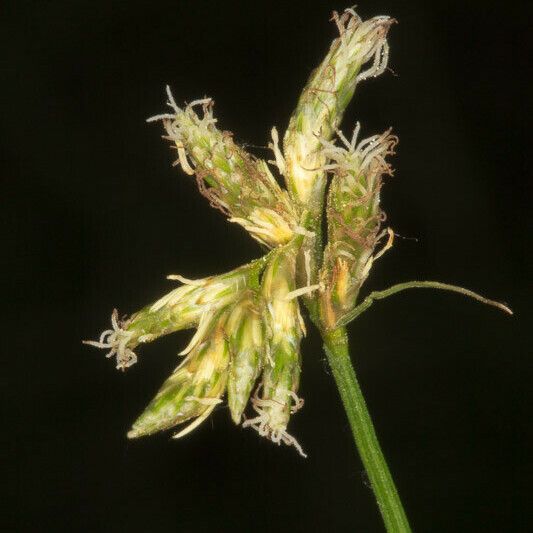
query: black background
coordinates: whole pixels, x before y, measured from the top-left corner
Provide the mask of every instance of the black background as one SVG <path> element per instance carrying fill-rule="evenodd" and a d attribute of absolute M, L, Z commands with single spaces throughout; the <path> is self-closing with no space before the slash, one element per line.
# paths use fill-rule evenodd
<path fill-rule="evenodd" d="M 177 443 L 166 434 L 128 443 L 124 434 L 176 363 L 176 352 L 187 342 L 188 332 L 176 334 L 141 349 L 139 364 L 122 375 L 100 352 L 80 344 L 106 328 L 113 307 L 129 314 L 169 290 L 168 272 L 195 278 L 226 271 L 260 255 L 259 247 L 240 229 L 209 208 L 189 177 L 169 165 L 174 155 L 160 138 L 161 126 L 144 124 L 145 117 L 164 111 L 164 85 L 169 82 L 178 102 L 213 95 L 219 124 L 263 158 L 272 124 L 283 130 L 307 76 L 323 57 L 337 30 L 328 20 L 331 10 L 347 7 L 333 2 L 214 2 L 200 1 L 16 1 L 1 3 L 2 139 L 4 310 L 2 341 L 8 386 L 3 402 L 8 414 L 4 423 L 11 502 L 7 506 L 8 531 L 345 531 L 380 532 L 382 525 L 315 331 L 305 338 L 302 386 L 305 408 L 291 420 L 290 429 L 310 456 L 304 461 L 292 448 L 278 447 L 233 424 L 224 406 L 195 432 Z M 396 232 L 419 240 L 397 240 L 395 248 L 375 266 L 367 290 L 411 279 L 434 279 L 460 284 L 509 303 L 517 313 L 514 318 L 454 295 L 425 291 L 405 293 L 378 304 L 350 328 L 354 361 L 385 452 L 414 529 L 419 532 L 528 531 L 528 463 L 531 366 L 525 335 L 529 261 L 526 245 L 527 210 L 525 72 L 528 63 L 527 22 L 520 3 L 492 6 L 480 1 L 391 1 L 362 2 L 357 11 L 365 18 L 386 13 L 400 20 L 390 33 L 392 72 L 362 84 L 342 123 L 347 131 L 360 119 L 366 136 L 393 125 L 401 140 L 395 161 L 396 175 L 387 182 L 382 202 Z"/>

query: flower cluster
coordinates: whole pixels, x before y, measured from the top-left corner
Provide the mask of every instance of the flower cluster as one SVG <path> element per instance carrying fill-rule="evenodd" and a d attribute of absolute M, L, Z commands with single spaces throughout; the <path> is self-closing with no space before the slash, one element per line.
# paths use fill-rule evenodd
<path fill-rule="evenodd" d="M 345 110 L 352 97 L 359 82 L 371 77 L 375 77 L 384 72 L 388 62 L 389 50 L 386 38 L 389 27 L 396 21 L 386 16 L 380 16 L 364 21 L 351 9 L 347 9 L 340 17 L 335 11 L 332 16 L 339 30 L 339 37 L 332 42 L 329 52 L 319 66 L 312 73 L 301 95 L 284 137 L 285 161 L 285 175 L 288 187 L 294 198 L 304 205 L 315 202 L 321 195 L 325 181 L 322 168 L 326 161 L 326 157 L 321 148 L 320 139 L 330 139 L 339 125 Z M 369 63 L 367 69 L 362 68 Z"/>
<path fill-rule="evenodd" d="M 385 158 L 393 152 L 398 140 L 389 130 L 380 135 L 374 135 L 357 143 L 360 125 L 357 124 L 350 143 L 340 130 L 338 134 L 344 147 L 337 146 L 330 142 L 323 140 L 323 154 L 330 162 L 325 168 L 333 174 L 327 201 L 328 243 L 325 249 L 320 278 L 324 290 L 321 296 L 322 321 L 331 328 L 345 315 L 354 308 L 359 290 L 369 273 L 374 260 L 392 246 L 393 233 L 389 228 L 380 232 L 381 223 L 385 220 L 385 215 L 380 206 L 380 192 L 383 175 L 392 175 L 392 168 Z M 388 235 L 388 239 L 384 247 L 376 254 L 375 249 L 381 239 Z"/>
<path fill-rule="evenodd" d="M 134 315 L 131 319 L 120 323 L 115 310 L 112 316 L 113 329 L 105 331 L 99 342 L 85 341 L 93 346 L 110 349 L 108 356 L 116 355 L 118 368 L 125 368 L 137 361 L 133 349 L 138 345 L 175 331 L 196 326 L 196 331 L 186 348 L 180 352 L 183 360 L 134 424 L 127 436 L 135 438 L 171 428 L 190 420 L 190 424 L 176 433 L 175 438 L 183 436 L 201 423 L 221 401 L 222 395 L 227 391 L 228 403 L 233 421 L 239 425 L 257 380 L 261 378 L 251 402 L 258 416 L 243 423 L 244 428 L 250 426 L 274 442 L 294 445 L 303 454 L 301 447 L 286 431 L 290 415 L 304 403 L 297 396 L 300 372 L 300 342 L 305 327 L 300 312 L 295 286 L 296 245 L 290 244 L 278 248 L 260 260 L 225 275 L 201 280 L 188 280 L 176 275 L 184 284 Z"/>
<path fill-rule="evenodd" d="M 235 301 L 239 293 L 247 286 L 254 283 L 265 262 L 265 257 L 228 273 L 199 280 L 189 280 L 179 275 L 171 275 L 167 278 L 180 281 L 184 284 L 151 304 L 145 307 L 126 320 L 120 321 L 116 310 L 112 313 L 111 321 L 113 329 L 105 330 L 98 341 L 84 341 L 85 344 L 109 350 L 107 357 L 116 356 L 117 369 L 123 370 L 137 361 L 137 356 L 133 350 L 140 344 L 152 341 L 164 335 L 200 325 L 198 329 L 200 335 L 206 327 L 207 318 Z"/>
<path fill-rule="evenodd" d="M 312 320 L 321 328 L 327 328 L 355 304 L 356 295 L 371 266 L 376 244 L 381 239 L 379 197 L 382 175 L 391 171 L 384 158 L 391 153 L 397 139 L 388 133 L 357 142 L 357 134 L 350 143 L 338 132 L 346 147 L 340 148 L 331 140 L 359 81 L 383 73 L 388 60 L 387 32 L 393 20 L 387 17 L 376 17 L 364 22 L 350 9 L 333 17 L 340 32 L 320 66 L 312 73 L 293 114 L 280 149 L 277 129 L 271 131 L 274 160 L 268 163 L 249 154 L 234 141 L 231 133 L 217 129 L 211 98 L 194 101 L 180 109 L 167 87 L 168 103 L 172 112 L 152 117 L 149 121 L 162 121 L 167 137 L 177 150 L 177 162 L 185 173 L 195 177 L 199 189 L 212 205 L 249 232 L 252 237 L 271 250 L 264 257 L 229 273 L 200 280 L 190 280 L 170 275 L 184 284 L 122 322 L 114 311 L 111 329 L 104 332 L 98 341 L 85 341 L 95 347 L 108 349 L 108 357 L 116 356 L 117 368 L 126 369 L 138 360 L 134 350 L 141 344 L 182 329 L 197 328 L 188 345 L 180 354 L 184 358 L 127 434 L 131 439 L 185 424 L 174 437 L 186 435 L 210 415 L 225 394 L 233 422 L 255 430 L 275 443 L 286 443 L 304 454 L 296 439 L 287 432 L 290 416 L 304 404 L 298 396 L 301 368 L 300 342 L 306 331 L 300 309 L 299 296 L 312 296 L 321 310 L 321 322 L 311 313 Z M 328 200 L 328 242 L 323 258 L 320 239 L 320 213 L 328 172 L 333 175 Z M 272 162 L 286 182 L 287 188 L 281 187 L 267 164 Z M 253 417 L 245 418 L 248 404 L 255 413 Z"/>
<path fill-rule="evenodd" d="M 162 120 L 167 134 L 166 138 L 174 143 L 178 153 L 177 163 L 188 175 L 195 175 L 199 190 L 209 201 L 211 205 L 224 213 L 230 221 L 240 224 L 259 242 L 269 247 L 274 247 L 288 242 L 294 236 L 294 230 L 298 225 L 297 214 L 286 191 L 281 188 L 272 174 L 266 162 L 254 157 L 233 141 L 232 133 L 215 128 L 217 120 L 213 117 L 213 100 L 208 98 L 192 102 L 182 109 L 176 104 L 169 87 L 167 87 L 168 104 L 174 113 L 153 116 L 148 121 Z M 202 118 L 194 111 L 197 106 L 202 106 Z"/>

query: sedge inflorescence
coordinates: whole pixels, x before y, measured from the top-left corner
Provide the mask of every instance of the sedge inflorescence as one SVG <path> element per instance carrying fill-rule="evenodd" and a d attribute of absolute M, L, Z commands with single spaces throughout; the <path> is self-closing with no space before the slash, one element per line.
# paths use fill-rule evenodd
<path fill-rule="evenodd" d="M 177 151 L 176 165 L 195 179 L 200 193 L 232 222 L 240 225 L 268 251 L 263 257 L 228 273 L 200 280 L 189 280 L 177 275 L 168 277 L 183 284 L 123 321 L 114 310 L 111 329 L 104 332 L 98 341 L 85 341 L 92 346 L 109 350 L 107 357 L 116 356 L 116 367 L 123 370 L 136 362 L 138 346 L 178 330 L 197 328 L 188 345 L 179 353 L 183 359 L 129 431 L 128 437 L 135 438 L 182 425 L 174 437 L 181 437 L 196 427 L 221 403 L 225 394 L 233 422 L 252 428 L 275 443 L 293 446 L 305 457 L 302 447 L 287 429 L 290 417 L 304 405 L 298 394 L 302 361 L 300 345 L 306 330 L 299 299 L 312 297 L 321 311 L 310 316 L 316 324 L 328 326 L 355 305 L 356 295 L 370 268 L 383 218 L 379 205 L 380 176 L 392 173 L 386 159 L 398 140 L 388 132 L 357 142 L 358 125 L 353 140 L 349 143 L 337 127 L 359 81 L 382 74 L 387 66 L 389 48 L 385 37 L 394 19 L 381 16 L 363 22 L 351 8 L 341 15 L 332 15 L 339 32 L 322 63 L 313 71 L 295 109 L 281 147 L 276 127 L 271 129 L 273 160 L 268 162 L 255 157 L 234 141 L 232 133 L 220 130 L 213 112 L 213 100 L 207 97 L 179 107 L 167 86 L 169 112 L 147 119 L 162 122 L 166 138 Z M 322 259 L 316 255 L 321 246 L 316 224 L 328 174 L 332 175 L 327 204 L 328 242 Z M 280 185 L 276 173 L 285 180 L 286 188 Z M 244 414 L 250 405 L 252 416 Z M 337 132 L 340 143 L 332 139 Z"/>

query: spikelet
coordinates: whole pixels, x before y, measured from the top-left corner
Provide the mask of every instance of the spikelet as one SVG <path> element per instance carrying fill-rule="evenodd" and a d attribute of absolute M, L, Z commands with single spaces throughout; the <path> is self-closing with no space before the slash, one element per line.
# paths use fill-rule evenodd
<path fill-rule="evenodd" d="M 265 327 L 262 312 L 262 297 L 254 291 L 249 291 L 239 302 L 234 305 L 226 323 L 226 334 L 228 339 L 231 356 L 231 361 L 228 382 L 228 403 L 233 421 L 239 425 L 243 413 L 248 403 L 252 389 L 263 366 L 265 351 Z"/>
<path fill-rule="evenodd" d="M 117 368 L 123 370 L 134 364 L 138 360 L 134 349 L 140 344 L 150 342 L 164 335 L 181 330 L 195 327 L 200 324 L 202 316 L 218 311 L 241 297 L 249 285 L 257 284 L 260 273 L 266 263 L 266 258 L 262 258 L 225 274 L 197 280 L 189 280 L 178 275 L 172 275 L 167 278 L 182 281 L 183 285 L 170 292 L 155 302 L 134 313 L 128 320 L 120 320 L 115 309 L 111 317 L 112 328 L 104 331 L 98 341 L 82 341 L 86 344 L 99 348 L 109 350 L 107 357 L 116 356 Z"/>
<path fill-rule="evenodd" d="M 352 9 L 348 9 L 340 17 L 335 11 L 333 17 L 340 34 L 333 42 L 327 55 L 320 65 L 312 73 L 301 95 L 284 137 L 285 173 L 288 188 L 293 198 L 309 208 L 320 208 L 325 179 L 323 168 L 326 161 L 321 149 L 320 138 L 329 140 L 338 126 L 345 110 L 354 93 L 357 84 L 364 79 L 377 76 L 385 70 L 388 59 L 388 45 L 386 39 L 387 32 L 394 19 L 384 16 L 379 16 L 363 22 Z M 370 63 L 369 67 L 363 70 L 363 65 Z"/>
<path fill-rule="evenodd" d="M 199 425 L 210 414 L 217 404 L 221 403 L 221 399 L 226 387 L 230 354 L 224 331 L 226 313 L 223 311 L 214 316 L 204 337 L 191 351 L 183 362 L 165 382 L 155 397 L 134 424 L 128 434 L 128 438 L 136 438 L 171 428 L 194 418 L 193 422 L 176 434 L 175 439 L 183 436 Z"/>
<path fill-rule="evenodd" d="M 268 344 L 261 384 L 252 400 L 252 404 L 257 416 L 244 422 L 243 427 L 253 427 L 261 435 L 278 444 L 283 443 L 294 446 L 302 456 L 306 457 L 297 440 L 286 431 L 291 414 L 301 407 L 304 402 L 297 397 L 301 370 L 300 363 L 300 342 L 303 332 L 298 300 L 289 296 L 295 291 L 295 273 L 297 248 L 288 246 L 278 250 L 272 256 L 265 270 L 262 281 L 262 294 L 265 301 L 265 322 L 268 328 Z"/>
<path fill-rule="evenodd" d="M 148 120 L 162 120 L 168 139 L 174 143 L 178 153 L 178 162 L 186 174 L 195 175 L 200 192 L 209 200 L 211 205 L 224 213 L 230 221 L 241 225 L 258 241 L 268 247 L 274 247 L 288 242 L 293 236 L 293 229 L 297 224 L 297 213 L 292 204 L 286 191 L 280 187 L 265 162 L 255 158 L 234 142 L 231 133 L 218 130 L 215 125 L 217 121 L 213 116 L 213 101 L 208 98 L 192 102 L 183 109 L 177 106 L 167 86 L 168 104 L 174 113 L 155 116 Z M 194 109 L 199 105 L 202 109 L 202 116 L 198 115 Z"/>
<path fill-rule="evenodd" d="M 324 252 L 324 258 L 320 276 L 322 290 L 321 307 L 322 319 L 325 324 L 332 326 L 354 307 L 359 290 L 368 275 L 374 260 L 391 246 L 393 234 L 390 230 L 380 233 L 381 224 L 385 217 L 380 207 L 380 192 L 383 174 L 392 174 L 392 168 L 384 158 L 393 153 L 398 140 L 389 130 L 380 135 L 375 135 L 356 143 L 360 127 L 358 123 L 350 143 L 339 130 L 339 135 L 344 146 L 337 146 L 325 140 L 321 141 L 324 147 L 323 152 L 330 162 L 327 167 L 333 174 L 327 201 L 328 235 L 328 243 Z M 387 235 L 389 240 L 377 255 L 375 249 L 381 239 Z"/>

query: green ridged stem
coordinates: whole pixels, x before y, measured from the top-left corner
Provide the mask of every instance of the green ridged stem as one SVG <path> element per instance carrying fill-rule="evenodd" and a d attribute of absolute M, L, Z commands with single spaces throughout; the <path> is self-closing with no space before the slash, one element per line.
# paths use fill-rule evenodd
<path fill-rule="evenodd" d="M 345 328 L 338 328 L 333 330 L 322 332 L 324 343 L 324 349 L 334 376 L 350 425 L 355 442 L 372 487 L 377 503 L 388 533 L 411 533 L 409 524 L 395 485 L 383 454 L 350 358 L 349 352 L 348 339 Z"/>

